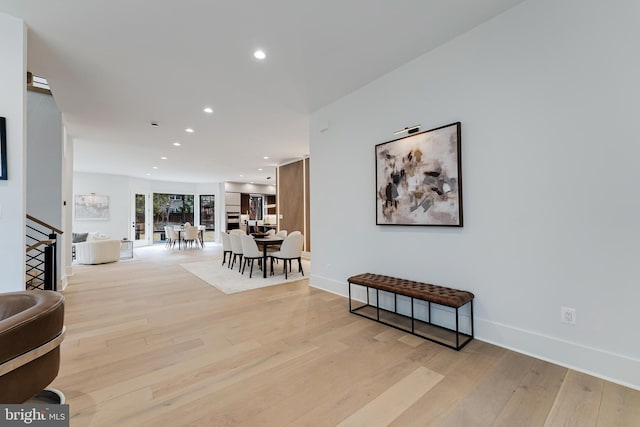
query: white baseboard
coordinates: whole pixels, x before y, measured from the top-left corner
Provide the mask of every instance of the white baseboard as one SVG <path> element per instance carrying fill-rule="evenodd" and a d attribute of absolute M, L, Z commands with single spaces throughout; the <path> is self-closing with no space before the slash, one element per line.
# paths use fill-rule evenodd
<path fill-rule="evenodd" d="M 475 317 L 474 322 L 474 330 L 476 339 L 552 363 L 634 389 L 640 390 L 640 359 L 627 356 L 565 340 L 555 337 L 503 324 L 486 319 Z M 347 283 L 312 274 L 310 278 L 310 286 L 348 298 L 348 287 Z"/>
<path fill-rule="evenodd" d="M 64 273 L 61 278 L 58 284 L 58 290 L 65 290 L 68 284 L 68 278 L 73 275 L 73 270 L 71 266 L 66 266 L 64 269 Z"/>
<path fill-rule="evenodd" d="M 316 288 L 344 297 L 348 297 L 348 288 L 346 283 L 339 282 L 331 279 L 316 275 L 312 274 L 311 273 L 310 278 L 309 285 Z"/>
<path fill-rule="evenodd" d="M 535 332 L 476 317 L 474 321 L 475 327 L 475 338 L 505 348 L 562 366 L 634 389 L 640 390 L 640 359 L 635 358 L 561 339 L 556 337 Z"/>

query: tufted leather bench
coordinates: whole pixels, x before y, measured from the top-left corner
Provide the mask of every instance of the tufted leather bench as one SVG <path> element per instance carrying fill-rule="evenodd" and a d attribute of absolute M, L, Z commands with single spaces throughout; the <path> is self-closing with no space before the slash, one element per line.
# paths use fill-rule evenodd
<path fill-rule="evenodd" d="M 350 312 L 369 318 L 457 350 L 462 348 L 473 339 L 473 304 L 474 294 L 471 292 L 379 274 L 366 273 L 348 277 L 349 289 L 349 304 Z M 452 308 L 455 312 L 455 329 L 433 323 L 431 303 Z M 367 300 L 365 304 L 354 308 L 352 302 L 352 284 L 367 287 Z M 394 294 L 394 310 L 392 311 L 382 308 L 378 303 L 380 290 Z M 460 331 L 460 316 L 459 309 L 469 303 L 469 313 L 470 333 L 464 333 Z M 402 295 L 411 299 L 411 317 L 397 312 L 397 295 Z M 428 319 L 418 319 L 414 317 L 414 299 L 428 302 Z M 392 323 L 380 318 L 380 310 L 388 313 L 410 319 L 410 326 L 403 326 L 396 322 Z M 416 322 L 420 325 L 426 324 L 439 329 L 455 333 L 455 340 L 439 333 L 433 334 L 424 332 L 424 328 L 416 330 Z M 376 290 L 375 304 L 370 303 L 369 288 Z M 461 342 L 461 337 L 465 339 Z"/>

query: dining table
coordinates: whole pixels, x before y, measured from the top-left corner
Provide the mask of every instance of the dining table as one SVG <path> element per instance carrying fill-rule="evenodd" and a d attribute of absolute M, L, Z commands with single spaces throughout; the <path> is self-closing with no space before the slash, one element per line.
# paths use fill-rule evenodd
<path fill-rule="evenodd" d="M 256 237 L 254 240 L 257 244 L 262 246 L 263 255 L 262 262 L 263 278 L 267 278 L 267 250 L 268 246 L 275 245 L 281 245 L 284 240 L 285 239 L 273 237 Z"/>

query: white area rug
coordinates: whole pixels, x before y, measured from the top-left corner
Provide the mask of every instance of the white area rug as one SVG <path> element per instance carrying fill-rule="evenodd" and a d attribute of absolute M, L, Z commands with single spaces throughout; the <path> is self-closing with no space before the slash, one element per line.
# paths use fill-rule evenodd
<path fill-rule="evenodd" d="M 267 271 L 267 278 L 262 278 L 262 272 L 258 267 L 257 262 L 254 263 L 254 268 L 252 278 L 249 278 L 249 266 L 246 267 L 244 274 L 239 274 L 237 262 L 232 271 L 226 265 L 222 266 L 222 259 L 218 258 L 211 261 L 199 262 L 180 264 L 184 269 L 218 289 L 226 294 L 231 294 L 254 289 L 297 281 L 309 277 L 311 270 L 311 266 L 309 260 L 302 259 L 302 265 L 305 276 L 298 272 L 297 260 L 292 262 L 292 271 L 288 275 L 287 281 L 282 271 L 283 267 L 282 260 L 278 264 L 274 264 L 274 275 L 271 277 Z"/>

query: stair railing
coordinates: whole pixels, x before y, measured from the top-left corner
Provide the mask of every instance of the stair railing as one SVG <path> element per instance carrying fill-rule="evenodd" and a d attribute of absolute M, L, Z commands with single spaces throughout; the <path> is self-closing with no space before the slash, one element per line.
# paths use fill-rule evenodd
<path fill-rule="evenodd" d="M 57 290 L 57 236 L 63 234 L 63 231 L 36 218 L 27 214 L 26 231 L 26 290 L 38 289 L 49 290 Z"/>

